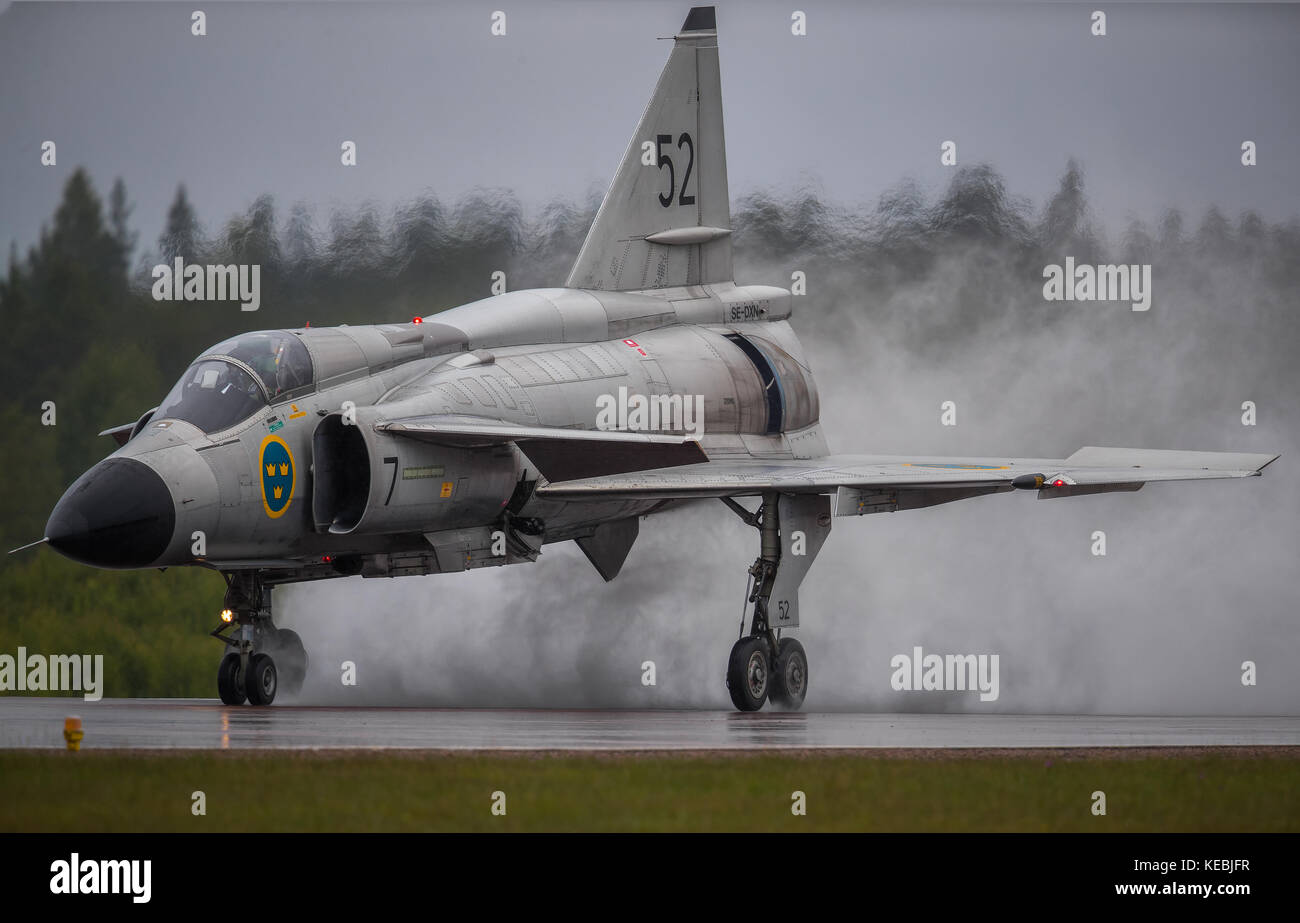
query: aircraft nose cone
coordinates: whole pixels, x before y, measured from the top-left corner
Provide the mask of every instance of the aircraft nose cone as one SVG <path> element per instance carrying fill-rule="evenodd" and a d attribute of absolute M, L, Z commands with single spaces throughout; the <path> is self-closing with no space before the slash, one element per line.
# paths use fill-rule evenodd
<path fill-rule="evenodd" d="M 169 546 L 175 526 L 176 512 L 170 492 L 161 477 L 147 465 L 131 458 L 111 458 L 98 464 L 80 477 L 67 491 L 56 505 L 47 523 L 45 534 L 51 547 L 66 556 L 81 563 L 104 568 L 144 567 L 157 560 Z"/>

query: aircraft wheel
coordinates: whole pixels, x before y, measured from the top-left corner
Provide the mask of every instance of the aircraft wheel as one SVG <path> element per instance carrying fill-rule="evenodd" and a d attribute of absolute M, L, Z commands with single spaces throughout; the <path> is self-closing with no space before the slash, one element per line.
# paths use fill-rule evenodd
<path fill-rule="evenodd" d="M 245 679 L 245 689 L 247 693 L 249 704 L 256 706 L 261 705 L 270 705 L 274 700 L 277 691 L 278 677 L 275 663 L 267 653 L 257 653 L 250 657 L 248 675 Z"/>
<path fill-rule="evenodd" d="M 284 629 L 276 631 L 267 650 L 274 655 L 280 682 L 285 692 L 293 696 L 300 691 L 306 676 L 309 660 L 300 636 L 293 630 Z"/>
<path fill-rule="evenodd" d="M 770 679 L 770 660 L 768 646 L 761 638 L 747 637 L 737 641 L 731 651 L 727 676 L 727 685 L 732 701 L 737 709 L 748 712 L 761 709 L 768 695 Z"/>
<path fill-rule="evenodd" d="M 780 639 L 769 695 L 772 704 L 786 710 L 796 710 L 800 708 L 806 695 L 808 680 L 808 668 L 806 654 L 800 642 L 793 638 Z"/>
<path fill-rule="evenodd" d="M 226 705 L 242 705 L 246 699 L 243 678 L 240 674 L 240 658 L 238 654 L 232 653 L 226 653 L 219 664 L 217 682 L 220 699 Z"/>

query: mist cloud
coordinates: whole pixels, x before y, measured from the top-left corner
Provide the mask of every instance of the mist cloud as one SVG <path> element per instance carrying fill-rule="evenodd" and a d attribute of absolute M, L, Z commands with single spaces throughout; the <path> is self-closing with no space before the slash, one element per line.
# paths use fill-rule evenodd
<path fill-rule="evenodd" d="M 1080 167 L 1070 165 L 1055 198 L 1039 207 L 1008 193 L 995 171 L 984 167 L 959 173 L 945 195 L 930 203 L 904 182 L 866 211 L 831 207 L 809 190 L 748 196 L 736 208 L 738 279 L 789 284 L 790 271 L 807 271 L 809 295 L 797 300 L 793 321 L 813 364 L 822 395 L 822 418 L 833 452 L 1064 457 L 1084 444 L 1284 453 L 1260 480 L 1149 485 L 1139 492 L 1042 502 L 1029 493 L 979 498 L 919 511 L 840 519 L 803 588 L 801 640 L 809 653 L 811 682 L 806 709 L 1118 713 L 1293 713 L 1300 698 L 1295 623 L 1298 595 L 1290 576 L 1299 537 L 1295 480 L 1297 394 L 1296 225 L 1267 226 L 1248 213 L 1233 225 L 1209 215 L 1197 232 L 1148 232 L 1138 224 L 1113 246 L 1092 228 Z M 537 564 L 445 576 L 310 584 L 279 591 L 279 618 L 302 631 L 314 668 L 302 700 L 323 703 L 578 707 L 728 707 L 724 662 L 740 626 L 744 571 L 757 552 L 757 536 L 714 500 L 649 518 L 620 578 L 607 586 L 573 545 L 548 545 Z M 1055 303 L 1042 300 L 1042 266 L 1064 258 L 1152 262 L 1156 298 L 1150 312 L 1133 312 L 1127 303 Z M 989 704 L 958 694 L 893 692 L 889 658 L 916 645 L 938 652 L 997 653 L 1001 661 L 1001 696 Z M 336 667 L 345 658 L 358 663 L 359 686 L 342 688 Z M 957 402 L 958 426 L 939 426 L 940 402 Z M 1239 683 L 1244 659 L 1259 664 L 1259 686 Z M 1259 425 L 1240 425 L 1243 400 L 1257 402 Z M 1107 532 L 1108 555 L 1090 555 L 1092 531 Z M 656 661 L 657 686 L 641 686 L 641 663 Z"/>

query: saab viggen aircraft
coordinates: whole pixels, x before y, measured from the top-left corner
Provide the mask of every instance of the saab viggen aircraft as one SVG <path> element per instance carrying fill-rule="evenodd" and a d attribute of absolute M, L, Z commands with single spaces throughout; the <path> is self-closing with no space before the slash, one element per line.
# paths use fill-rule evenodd
<path fill-rule="evenodd" d="M 282 584 L 340 576 L 387 577 L 433 574 L 536 561 L 545 544 L 574 540 L 606 581 L 616 578 L 637 536 L 640 518 L 688 501 L 718 501 L 757 531 L 759 554 L 749 570 L 750 624 L 731 650 L 725 682 L 740 710 L 801 706 L 810 681 L 805 649 L 789 632 L 800 625 L 798 590 L 837 517 L 916 509 L 989 494 L 1033 489 L 1041 499 L 1139 489 L 1145 482 L 1257 476 L 1275 455 L 1085 447 L 1065 459 L 832 456 L 819 421 L 819 398 L 809 361 L 791 326 L 791 291 L 734 282 L 717 34 L 713 7 L 692 8 L 564 287 L 505 293 L 407 323 L 260 331 L 226 340 L 199 356 L 157 407 L 109 433 L 120 447 L 70 486 L 50 515 L 43 542 L 76 561 L 104 568 L 199 566 L 220 570 L 227 582 L 222 624 L 212 633 L 227 645 L 216 680 L 222 702 L 270 705 L 281 682 L 291 692 L 306 675 L 307 655 L 299 635 L 272 624 L 272 588 Z M 758 498 L 753 512 L 739 498 Z"/>

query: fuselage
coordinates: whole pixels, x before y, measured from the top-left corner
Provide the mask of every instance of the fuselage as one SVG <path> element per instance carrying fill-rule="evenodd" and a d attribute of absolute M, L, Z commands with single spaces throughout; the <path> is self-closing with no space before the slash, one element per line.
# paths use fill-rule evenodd
<path fill-rule="evenodd" d="M 627 501 L 570 503 L 537 497 L 532 489 L 547 479 L 516 444 L 456 446 L 423 443 L 381 431 L 379 423 L 431 414 L 457 415 L 563 429 L 641 429 L 696 437 L 709 457 L 818 457 L 826 454 L 813 375 L 789 322 L 791 294 L 782 288 L 725 284 L 627 292 L 543 289 L 502 294 L 408 323 L 258 332 L 226 341 L 198 358 L 163 403 L 124 434 L 128 441 L 69 488 L 51 516 L 46 535 L 56 549 L 82 562 L 107 568 L 204 564 L 224 569 L 255 568 L 299 579 L 357 573 L 373 576 L 434 572 L 533 559 L 536 554 L 488 554 L 501 522 L 526 523 L 531 545 L 583 537 L 602 523 L 652 512 L 661 504 Z"/>

